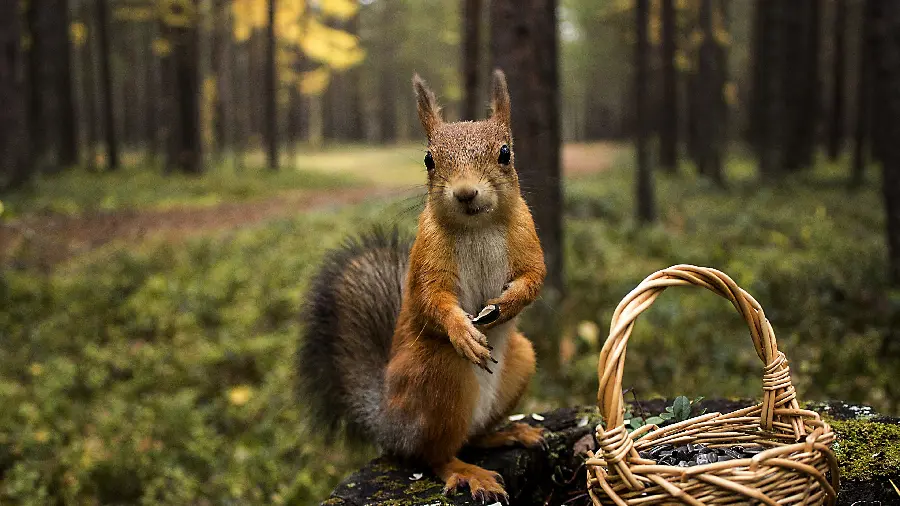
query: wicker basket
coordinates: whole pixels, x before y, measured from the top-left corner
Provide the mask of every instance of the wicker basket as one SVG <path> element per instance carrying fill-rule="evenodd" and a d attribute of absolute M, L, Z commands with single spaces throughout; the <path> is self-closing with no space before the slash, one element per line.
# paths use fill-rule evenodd
<path fill-rule="evenodd" d="M 610 334 L 600 354 L 598 404 L 605 423 L 597 426 L 598 454 L 590 453 L 586 462 L 588 492 L 595 505 L 608 504 L 624 505 L 688 504 L 696 505 L 753 504 L 781 505 L 834 503 L 838 486 L 837 464 L 830 447 L 833 439 L 832 429 L 814 412 L 799 408 L 785 355 L 777 349 L 774 333 L 759 304 L 724 273 L 709 268 L 679 265 L 655 273 L 647 278 L 620 303 L 612 318 Z M 629 434 L 625 429 L 622 383 L 626 345 L 636 319 L 666 287 L 694 285 L 706 288 L 730 300 L 747 322 L 756 351 L 765 366 L 763 377 L 763 399 L 760 404 L 726 414 L 709 413 L 662 428 L 652 425 L 644 426 Z M 754 457 L 687 467 L 665 466 L 641 457 L 638 452 L 663 443 L 675 444 L 702 443 L 711 448 L 739 445 L 765 448 Z"/>

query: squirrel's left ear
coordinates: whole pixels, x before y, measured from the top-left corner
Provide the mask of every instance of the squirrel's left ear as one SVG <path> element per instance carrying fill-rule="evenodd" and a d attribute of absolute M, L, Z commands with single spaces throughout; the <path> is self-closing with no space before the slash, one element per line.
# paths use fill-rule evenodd
<path fill-rule="evenodd" d="M 492 118 L 509 128 L 511 124 L 510 99 L 506 78 L 502 70 L 498 69 L 494 70 L 493 74 L 492 91 Z"/>
<path fill-rule="evenodd" d="M 417 100 L 417 107 L 420 120 L 427 137 L 430 140 L 435 129 L 442 121 L 440 114 L 440 109 L 437 104 L 435 96 L 418 74 L 415 74 L 413 78 L 413 85 Z"/>

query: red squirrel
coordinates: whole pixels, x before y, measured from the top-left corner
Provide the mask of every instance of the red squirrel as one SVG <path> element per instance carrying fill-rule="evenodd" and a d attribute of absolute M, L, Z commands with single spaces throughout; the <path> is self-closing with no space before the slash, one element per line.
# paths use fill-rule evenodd
<path fill-rule="evenodd" d="M 435 97 L 418 75 L 413 78 L 419 117 L 429 142 L 425 162 L 428 196 L 412 248 L 395 233 L 375 232 L 330 253 L 312 285 L 304 316 L 306 332 L 299 354 L 298 370 L 313 421 L 331 430 L 344 426 L 353 435 L 376 443 L 386 453 L 425 462 L 445 484 L 445 494 L 467 484 L 473 499 L 508 501 L 497 473 L 461 461 L 455 456 L 464 445 L 494 447 L 517 443 L 531 447 L 545 444 L 540 429 L 519 423 L 499 432 L 493 429 L 514 409 L 536 368 L 532 343 L 516 329 L 515 317 L 538 296 L 545 274 L 544 257 L 530 212 L 519 190 L 510 125 L 510 100 L 504 74 L 498 69 L 493 74 L 491 117 L 481 121 L 443 122 Z"/>

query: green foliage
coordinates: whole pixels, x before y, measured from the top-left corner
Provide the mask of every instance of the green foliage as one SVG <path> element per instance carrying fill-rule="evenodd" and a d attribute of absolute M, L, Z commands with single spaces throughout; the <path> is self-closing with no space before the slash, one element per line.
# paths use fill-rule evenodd
<path fill-rule="evenodd" d="M 825 167 L 805 175 L 788 177 L 773 186 L 759 186 L 750 160 L 735 158 L 727 163 L 731 190 L 721 192 L 699 177 L 657 175 L 661 223 L 644 229 L 633 222 L 633 173 L 629 163 L 606 173 L 570 182 L 566 185 L 566 261 L 569 301 L 561 311 L 556 332 L 575 336 L 581 323 L 594 322 L 602 331 L 608 329 L 612 312 L 623 297 L 651 272 L 679 263 L 711 266 L 726 272 L 761 303 L 776 332 L 780 349 L 786 353 L 801 400 L 838 399 L 870 404 L 884 412 L 896 412 L 900 395 L 893 371 L 900 369 L 898 356 L 880 352 L 890 332 L 892 315 L 900 309 L 886 284 L 883 205 L 876 185 L 851 193 L 846 190 L 844 170 Z M 623 387 L 633 387 L 639 398 L 695 393 L 713 397 L 761 397 L 762 365 L 751 344 L 746 325 L 727 301 L 699 288 L 683 288 L 663 293 L 638 320 L 629 342 Z M 578 340 L 573 360 L 558 376 L 546 378 L 537 385 L 538 395 L 565 396 L 567 403 L 593 403 L 600 343 Z M 554 330 L 525 317 L 533 333 Z"/>
<path fill-rule="evenodd" d="M 645 417 L 644 413 L 639 414 L 635 414 L 631 406 L 628 407 L 624 415 L 624 423 L 629 430 L 634 430 L 646 425 L 656 425 L 660 427 L 684 421 L 694 416 L 699 416 L 705 413 L 706 409 L 698 410 L 695 405 L 705 398 L 701 396 L 691 400 L 684 396 L 677 396 L 672 405 L 665 408 L 665 411 L 655 416 Z"/>
<path fill-rule="evenodd" d="M 219 238 L 195 240 L 179 246 L 152 242 L 131 250 L 112 250 L 90 260 L 74 261 L 50 274 L 8 268 L 0 278 L 0 403 L 6 408 L 0 412 L 0 504 L 92 503 L 197 504 L 309 504 L 325 496 L 348 469 L 360 465 L 364 456 L 325 446 L 303 424 L 304 405 L 293 389 L 292 357 L 300 335 L 298 315 L 306 284 L 324 251 L 392 208 L 365 206 L 348 214 L 312 214 Z"/>
<path fill-rule="evenodd" d="M 329 189 L 353 184 L 355 179 L 346 174 L 326 174 L 315 166 L 317 161 L 315 157 L 311 167 L 305 166 L 300 170 L 287 169 L 275 172 L 262 168 L 246 168 L 236 171 L 226 167 L 215 167 L 201 177 L 179 174 L 167 174 L 141 166 L 127 167 L 115 172 L 94 173 L 84 169 L 73 169 L 57 175 L 39 178 L 29 183 L 29 188 L 7 195 L 0 194 L 0 199 L 5 205 L 4 217 L 31 213 L 48 212 L 69 214 L 130 208 L 165 208 L 184 205 L 206 206 L 261 197 L 292 189 Z"/>
<path fill-rule="evenodd" d="M 411 200 L 388 204 L 368 204 L 337 212 L 314 212 L 248 229 L 177 244 L 155 242 L 111 247 L 46 272 L 12 261 L 0 276 L 0 420 L 0 504 L 94 503 L 197 504 L 314 503 L 366 456 L 324 444 L 303 425 L 304 406 L 293 390 L 292 357 L 302 333 L 297 316 L 309 278 L 326 250 L 374 223 L 395 223 L 412 232 L 417 209 Z M 560 319 L 551 326 L 525 318 L 526 332 L 536 339 L 555 339 L 587 321 L 607 328 L 613 310 L 624 295 L 653 270 L 683 262 L 714 266 L 728 273 L 761 302 L 789 359 L 800 399 L 831 398 L 870 403 L 883 412 L 897 411 L 896 359 L 878 353 L 897 305 L 884 284 L 883 215 L 878 193 L 873 187 L 852 194 L 833 183 L 842 175 L 824 170 L 763 189 L 748 179 L 752 171 L 744 160 L 730 160 L 731 191 L 721 192 L 693 177 L 659 177 L 661 224 L 639 229 L 632 221 L 632 172 L 627 163 L 612 171 L 566 184 L 566 245 L 569 300 L 554 309 Z M 638 321 L 629 343 L 624 383 L 642 398 L 683 394 L 760 397 L 762 371 L 743 324 L 726 301 L 695 288 L 664 293 Z M 593 404 L 599 343 L 582 340 L 572 362 L 558 374 L 533 380 L 529 409 L 538 404 Z M 627 417 L 629 426 L 673 423 L 684 414 L 684 400 L 661 413 Z M 157 205 L 179 185 L 155 178 L 156 190 L 132 187 L 146 205 Z M 55 209 L 51 197 L 39 206 L 18 193 L 2 200 L 18 210 Z M 102 175 L 100 188 L 131 184 L 126 176 Z M 277 184 L 263 173 L 257 195 L 277 192 Z M 204 187 L 213 174 L 182 182 Z M 39 188 L 63 187 L 60 181 L 48 180 Z M 70 182 L 66 198 L 83 191 Z M 540 356 L 545 366 L 558 357 Z M 91 208 L 86 196 L 77 206 Z"/>

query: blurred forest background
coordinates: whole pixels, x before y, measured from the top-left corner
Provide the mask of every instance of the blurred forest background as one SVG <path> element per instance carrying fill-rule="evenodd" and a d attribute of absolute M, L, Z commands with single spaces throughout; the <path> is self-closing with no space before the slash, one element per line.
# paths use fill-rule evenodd
<path fill-rule="evenodd" d="M 303 332 L 298 316 L 308 281 L 325 251 L 373 224 L 395 224 L 412 234 L 424 194 L 423 143 L 409 80 L 418 71 L 437 92 L 448 120 L 485 116 L 489 70 L 503 67 L 510 81 L 517 165 L 551 268 L 542 298 L 524 316 L 523 326 L 538 348 L 540 371 L 521 409 L 529 411 L 595 401 L 597 356 L 612 313 L 620 299 L 650 272 L 679 262 L 713 266 L 730 274 L 763 305 L 789 360 L 800 398 L 858 401 L 897 415 L 900 406 L 900 2 L 878 0 L 67 0 L 2 0 L 0 15 L 0 405 L 0 504 L 313 504 L 369 455 L 322 442 L 303 427 L 304 403 L 295 393 L 292 357 Z M 687 395 L 759 397 L 761 366 L 734 308 L 710 294 L 672 290 L 643 315 L 630 342 L 625 383 L 640 397 Z"/>

